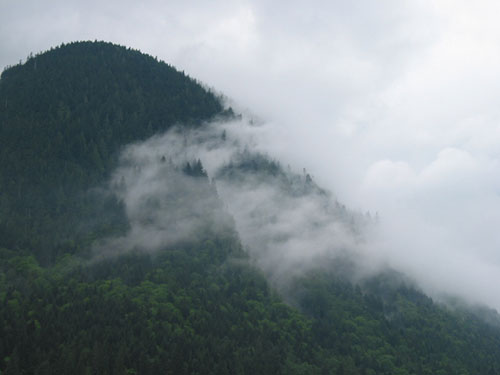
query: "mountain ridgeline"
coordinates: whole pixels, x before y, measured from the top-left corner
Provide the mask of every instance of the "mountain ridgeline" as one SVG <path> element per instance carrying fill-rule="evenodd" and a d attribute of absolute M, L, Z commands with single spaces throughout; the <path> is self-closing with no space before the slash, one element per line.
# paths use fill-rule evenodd
<path fill-rule="evenodd" d="M 354 278 L 356 258 L 349 255 L 349 246 L 359 240 L 372 219 L 349 211 L 327 192 L 318 187 L 307 173 L 297 174 L 264 155 L 240 147 L 224 129 L 239 118 L 223 106 L 222 99 L 173 67 L 137 51 L 104 42 L 75 42 L 29 57 L 25 63 L 4 69 L 0 81 L 0 374 L 402 374 L 500 374 L 500 332 L 497 312 L 486 310 L 488 322 L 464 308 L 449 309 L 432 301 L 402 275 L 390 270 L 362 278 Z M 306 263 L 296 249 L 306 243 L 319 249 L 306 249 L 321 261 Z M 210 177 L 204 159 L 196 157 L 198 151 L 212 164 L 219 152 L 223 157 Z M 326 232 L 339 249 L 330 254 Z M 300 272 L 291 271 L 300 264 Z"/>

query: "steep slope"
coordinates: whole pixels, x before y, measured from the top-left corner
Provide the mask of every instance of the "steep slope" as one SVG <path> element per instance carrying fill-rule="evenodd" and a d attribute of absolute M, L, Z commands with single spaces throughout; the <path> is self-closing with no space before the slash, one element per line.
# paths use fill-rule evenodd
<path fill-rule="evenodd" d="M 0 83 L 0 374 L 406 374 L 500 374 L 500 330 L 463 310 L 451 311 L 433 302 L 399 274 L 390 271 L 371 278 L 351 279 L 354 257 L 330 257 L 319 251 L 321 267 L 310 267 L 294 274 L 284 267 L 278 282 L 267 282 L 274 270 L 259 263 L 266 254 L 284 264 L 286 253 L 282 251 L 296 235 L 279 223 L 303 207 L 308 214 L 297 222 L 304 238 L 315 238 L 322 228 L 347 236 L 357 236 L 367 218 L 351 213 L 316 185 L 309 175 L 294 174 L 266 156 L 239 148 L 209 180 L 203 163 L 190 152 L 236 145 L 221 128 L 206 136 L 199 125 L 216 116 L 227 116 L 216 96 L 172 68 L 138 52 L 107 43 L 85 42 L 64 45 L 4 71 Z M 178 123 L 182 125 L 174 138 L 159 137 L 139 142 Z M 235 231 L 243 218 L 254 237 Z M 233 217 L 226 210 L 236 199 L 246 204 L 232 207 Z M 189 144 L 187 129 L 196 129 L 194 141 Z"/>

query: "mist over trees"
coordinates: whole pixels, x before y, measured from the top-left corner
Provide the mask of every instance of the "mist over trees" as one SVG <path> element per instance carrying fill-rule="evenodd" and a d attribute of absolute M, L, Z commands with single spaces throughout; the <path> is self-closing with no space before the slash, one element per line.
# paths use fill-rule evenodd
<path fill-rule="evenodd" d="M 223 105 L 221 99 L 184 74 L 140 52 L 103 42 L 81 42 L 60 46 L 3 71 L 0 84 L 0 374 L 201 374 L 500 374 L 500 332 L 497 313 L 487 310 L 488 322 L 464 308 L 447 309 L 419 291 L 418 286 L 394 270 L 358 275 L 363 248 L 371 245 L 363 233 L 375 220 L 344 207 L 332 194 L 320 188 L 309 174 L 291 171 L 272 158 L 248 148 L 228 130 L 237 119 Z"/>

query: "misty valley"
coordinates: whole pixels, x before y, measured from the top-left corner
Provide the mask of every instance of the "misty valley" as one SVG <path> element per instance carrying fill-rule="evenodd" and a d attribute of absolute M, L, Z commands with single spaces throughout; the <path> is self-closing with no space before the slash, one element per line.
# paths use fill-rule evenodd
<path fill-rule="evenodd" d="M 457 295 L 429 295 L 417 280 L 391 265 L 381 248 L 379 224 L 385 217 L 349 208 L 301 166 L 289 166 L 262 150 L 253 135 L 261 125 L 250 116 L 232 109 L 228 99 L 165 63 L 135 50 L 104 42 L 73 42 L 30 57 L 24 62 L 4 69 L 0 81 L 0 374 L 418 374 L 500 374 L 500 317 L 495 309 L 472 303 Z"/>

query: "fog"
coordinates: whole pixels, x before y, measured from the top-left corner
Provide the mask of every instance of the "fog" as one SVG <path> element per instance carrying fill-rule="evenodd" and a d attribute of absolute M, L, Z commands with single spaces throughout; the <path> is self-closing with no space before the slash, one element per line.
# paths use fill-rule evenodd
<path fill-rule="evenodd" d="M 33 0 L 20 2 L 0 2 L 0 66 L 16 63 L 28 55 L 71 40 L 103 39 L 133 47 L 169 62 L 231 98 L 233 106 L 243 112 L 249 111 L 261 120 L 261 126 L 239 130 L 241 138 L 251 135 L 254 148 L 298 169 L 305 167 L 319 185 L 331 191 L 336 198 L 355 211 L 379 212 L 380 224 L 368 250 L 385 258 L 388 264 L 418 279 L 425 290 L 435 295 L 442 292 L 453 293 L 500 308 L 500 298 L 496 290 L 500 280 L 500 223 L 499 176 L 500 110 L 496 102 L 500 92 L 500 28 L 496 18 L 500 6 L 496 1 L 483 0 L 474 2 L 441 0 L 332 2 L 314 1 L 305 3 L 284 1 L 142 2 L 122 1 L 96 2 L 56 1 L 45 3 Z M 208 170 L 211 162 L 202 160 Z"/>
<path fill-rule="evenodd" d="M 317 185 L 304 168 L 300 171 L 289 166 L 282 166 L 279 161 L 260 151 L 254 134 L 264 125 L 256 126 L 252 120 L 242 115 L 228 121 L 215 121 L 197 128 L 179 126 L 145 141 L 127 146 L 121 153 L 119 165 L 113 173 L 107 188 L 123 203 L 129 224 L 128 232 L 120 237 L 109 238 L 96 244 L 94 251 L 96 259 L 122 254 L 132 250 L 152 253 L 162 249 L 209 236 L 236 231 L 251 262 L 259 267 L 277 288 L 286 287 L 291 279 L 309 270 L 320 268 L 339 259 L 347 259 L 357 266 L 349 270 L 352 282 L 382 270 L 386 259 L 369 250 L 378 219 L 370 215 L 349 210 L 330 193 Z"/>
<path fill-rule="evenodd" d="M 232 218 L 223 210 L 215 188 L 208 178 L 204 169 L 199 161 L 199 155 L 205 147 L 218 154 L 226 152 L 220 148 L 213 149 L 219 139 L 207 132 L 191 131 L 176 129 L 164 135 L 153 137 L 147 141 L 129 145 L 121 152 L 119 164 L 108 183 L 107 191 L 115 196 L 124 206 L 129 226 L 127 233 L 122 236 L 105 239 L 94 246 L 95 259 L 123 254 L 130 251 L 141 251 L 151 253 L 184 242 L 188 242 L 203 232 L 216 233 L 234 226 Z M 194 144 L 199 144 L 199 153 L 193 150 Z"/>
<path fill-rule="evenodd" d="M 411 203 L 405 196 L 407 185 L 415 179 L 426 179 L 433 174 L 432 168 L 421 175 L 412 173 L 406 164 L 383 161 L 374 167 L 391 172 L 391 167 L 406 178 L 394 181 L 395 175 L 387 175 L 387 183 L 400 183 L 400 191 L 385 198 L 380 217 L 378 212 L 362 212 L 345 205 L 332 191 L 316 183 L 305 168 L 285 164 L 268 151 L 261 138 L 267 135 L 267 123 L 257 123 L 251 118 L 245 116 L 229 121 L 205 124 L 199 129 L 177 128 L 141 143 L 130 145 L 123 151 L 120 164 L 110 182 L 110 188 L 124 203 L 131 228 L 126 236 L 105 241 L 95 249 L 98 254 L 114 254 L 135 249 L 151 252 L 188 239 L 209 223 L 216 230 L 235 226 L 249 256 L 278 287 L 305 271 L 323 266 L 338 258 L 347 259 L 355 263 L 354 274 L 349 276 L 355 281 L 390 268 L 404 273 L 428 293 L 437 298 L 447 295 L 462 297 L 473 303 L 481 303 L 496 307 L 497 301 L 494 288 L 485 288 L 485 282 L 495 283 L 499 273 L 494 257 L 481 259 L 470 251 L 470 244 L 464 244 L 447 229 L 447 221 L 440 225 L 432 221 L 440 215 L 439 207 L 425 219 L 415 207 L 423 198 L 414 193 Z M 182 172 L 183 165 L 201 160 L 208 177 L 200 179 L 187 176 Z M 468 160 L 466 156 L 454 149 L 448 149 L 439 156 L 444 160 L 459 158 L 463 166 Z M 462 203 L 464 212 L 474 209 L 488 211 L 488 207 L 467 207 Z M 453 225 L 467 222 L 471 218 L 455 217 Z M 216 192 L 215 196 L 205 189 L 208 183 Z M 461 193 L 458 187 L 453 190 L 456 195 Z M 247 168 L 250 161 L 255 167 Z M 437 161 L 433 168 L 440 169 Z"/>

